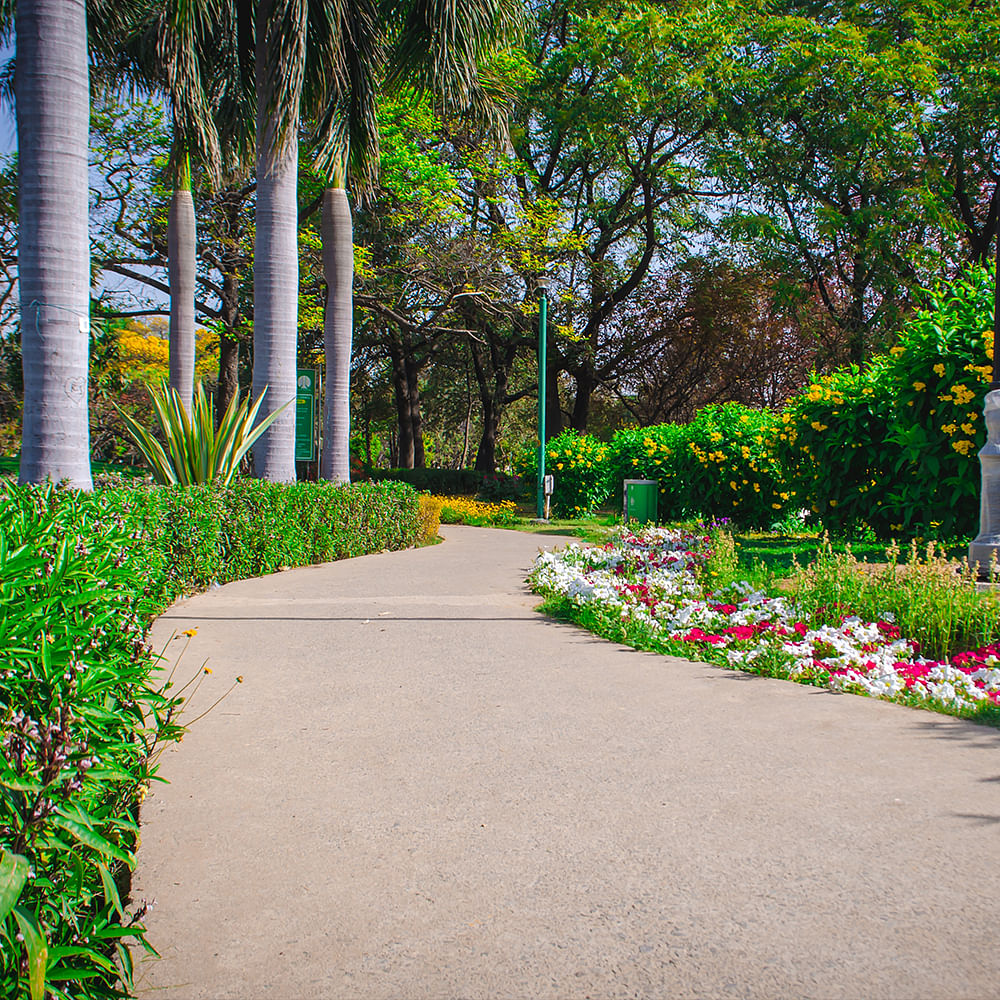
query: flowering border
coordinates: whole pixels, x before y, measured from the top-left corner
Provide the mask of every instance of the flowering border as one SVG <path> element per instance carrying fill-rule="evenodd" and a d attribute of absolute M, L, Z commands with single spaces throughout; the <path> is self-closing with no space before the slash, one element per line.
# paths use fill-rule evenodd
<path fill-rule="evenodd" d="M 839 624 L 811 627 L 801 620 L 805 615 L 785 598 L 767 595 L 743 581 L 709 592 L 699 580 L 697 571 L 711 555 L 708 537 L 683 530 L 647 528 L 635 533 L 624 529 L 603 547 L 582 547 L 574 543 L 561 551 L 540 553 L 528 579 L 534 590 L 548 598 L 546 610 L 561 612 L 592 631 L 633 646 L 687 657 L 697 650 L 697 657 L 727 667 L 965 716 L 976 715 L 1000 705 L 1000 643 L 956 655 L 946 662 L 922 658 L 917 641 L 903 637 L 888 613 L 875 623 L 846 615 Z"/>

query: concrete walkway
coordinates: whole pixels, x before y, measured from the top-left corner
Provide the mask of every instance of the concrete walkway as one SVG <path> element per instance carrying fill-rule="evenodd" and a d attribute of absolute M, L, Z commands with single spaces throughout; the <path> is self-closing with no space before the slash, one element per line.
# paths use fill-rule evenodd
<path fill-rule="evenodd" d="M 136 975 L 143 998 L 324 1000 L 328 998 L 645 998 L 712 997 L 977 998 L 1000 996 L 1000 732 L 891 705 L 628 650 L 537 615 L 522 581 L 540 540 L 525 534 L 448 526 L 445 545 L 324 565 L 229 585 L 173 607 L 154 628 L 161 645 L 175 629 L 199 628 L 184 662 L 193 671 L 206 657 L 213 673 L 196 699 L 204 708 L 239 673 L 246 682 L 161 759 L 164 778 L 146 800 L 134 899 L 155 900 L 147 925 L 162 958 L 141 961 Z"/>

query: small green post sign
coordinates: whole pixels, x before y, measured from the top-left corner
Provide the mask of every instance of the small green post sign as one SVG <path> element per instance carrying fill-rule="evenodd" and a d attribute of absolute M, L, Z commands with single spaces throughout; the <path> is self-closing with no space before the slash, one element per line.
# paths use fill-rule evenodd
<path fill-rule="evenodd" d="M 313 369 L 297 369 L 295 453 L 295 461 L 311 461 L 315 460 L 316 423 L 318 371 Z"/>

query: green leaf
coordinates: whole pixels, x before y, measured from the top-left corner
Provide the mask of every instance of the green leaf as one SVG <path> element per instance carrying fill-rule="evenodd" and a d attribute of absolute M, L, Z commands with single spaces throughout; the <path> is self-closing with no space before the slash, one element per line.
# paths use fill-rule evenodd
<path fill-rule="evenodd" d="M 43 1000 L 46 968 L 48 959 L 47 952 L 47 943 L 43 932 L 34 915 L 19 907 L 15 907 L 13 911 L 23 937 L 28 959 L 29 983 L 31 1000 Z"/>
<path fill-rule="evenodd" d="M 124 913 L 116 884 L 107 869 L 105 865 L 98 863 L 98 867 L 104 890 L 106 900 L 114 906 L 119 918 L 124 919 Z"/>
<path fill-rule="evenodd" d="M 122 849 L 112 844 L 93 830 L 81 824 L 62 815 L 57 815 L 53 821 L 55 825 L 63 829 L 80 842 L 106 856 L 121 860 L 131 868 L 134 860 Z"/>
<path fill-rule="evenodd" d="M 0 923 L 4 920 L 14 907 L 27 880 L 29 869 L 28 861 L 23 856 L 4 851 L 0 856 Z"/>

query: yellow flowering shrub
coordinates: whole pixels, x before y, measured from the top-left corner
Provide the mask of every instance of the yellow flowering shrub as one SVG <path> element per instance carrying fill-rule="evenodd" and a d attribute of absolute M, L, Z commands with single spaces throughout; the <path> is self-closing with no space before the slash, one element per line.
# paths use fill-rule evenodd
<path fill-rule="evenodd" d="M 491 526 L 512 524 L 518 519 L 516 504 L 509 499 L 496 502 L 488 502 L 461 496 L 427 496 L 422 498 L 437 506 L 440 523 L 466 524 L 477 526 Z"/>
<path fill-rule="evenodd" d="M 928 308 L 916 314 L 901 330 L 899 342 L 887 355 L 874 358 L 865 372 L 853 368 L 817 378 L 789 403 L 783 423 L 797 431 L 797 441 L 786 462 L 810 507 L 821 512 L 827 527 L 840 528 L 866 522 L 884 535 L 930 533 L 943 537 L 975 534 L 978 518 L 979 465 L 975 457 L 986 436 L 980 415 L 992 368 L 992 274 L 974 268 L 961 280 L 933 295 Z"/>

